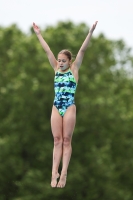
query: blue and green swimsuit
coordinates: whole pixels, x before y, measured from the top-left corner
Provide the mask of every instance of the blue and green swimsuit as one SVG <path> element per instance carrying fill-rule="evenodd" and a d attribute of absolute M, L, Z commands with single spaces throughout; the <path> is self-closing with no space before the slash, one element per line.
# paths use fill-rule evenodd
<path fill-rule="evenodd" d="M 75 79 L 70 69 L 66 72 L 61 72 L 57 71 L 55 75 L 54 82 L 54 88 L 55 92 L 54 105 L 58 110 L 61 116 L 63 117 L 68 107 L 74 104 L 75 104 L 74 97 L 76 90 L 77 84 Z"/>

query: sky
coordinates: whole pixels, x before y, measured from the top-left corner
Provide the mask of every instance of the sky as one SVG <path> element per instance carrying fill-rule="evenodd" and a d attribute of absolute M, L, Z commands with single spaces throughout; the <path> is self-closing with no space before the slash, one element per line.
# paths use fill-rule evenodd
<path fill-rule="evenodd" d="M 28 33 L 33 22 L 34 22 L 43 29 L 49 25 L 55 26 L 59 21 L 67 21 L 69 20 L 76 24 L 84 22 L 89 28 L 96 20 L 98 23 L 93 36 L 96 36 L 101 33 L 102 33 L 109 39 L 115 40 L 122 39 L 125 41 L 126 45 L 133 48 L 133 26 L 132 28 L 133 20 L 133 0 L 64 0 L 6 0 L 0 0 L 0 26 L 6 27 L 10 25 L 15 23 L 22 31 Z"/>

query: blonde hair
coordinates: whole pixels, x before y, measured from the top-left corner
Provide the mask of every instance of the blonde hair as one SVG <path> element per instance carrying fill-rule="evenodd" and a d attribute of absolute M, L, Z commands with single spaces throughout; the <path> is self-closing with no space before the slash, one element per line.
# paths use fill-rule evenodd
<path fill-rule="evenodd" d="M 69 50 L 65 49 L 63 50 L 62 50 L 57 54 L 60 55 L 58 54 L 63 54 L 67 56 L 69 60 L 72 60 L 72 54 Z"/>

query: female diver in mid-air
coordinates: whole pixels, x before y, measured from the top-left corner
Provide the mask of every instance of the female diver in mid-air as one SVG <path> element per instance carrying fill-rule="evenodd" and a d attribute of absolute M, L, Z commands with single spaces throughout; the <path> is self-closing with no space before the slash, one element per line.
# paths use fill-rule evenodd
<path fill-rule="evenodd" d="M 89 44 L 92 35 L 95 28 L 97 24 L 97 20 L 91 28 L 87 36 L 77 54 L 76 59 L 72 63 L 72 56 L 71 52 L 65 49 L 59 52 L 57 59 L 55 57 L 50 48 L 42 36 L 39 27 L 33 22 L 33 28 L 47 56 L 49 61 L 55 72 L 54 85 L 55 92 L 55 96 L 52 109 L 51 118 L 51 127 L 54 140 L 53 157 L 52 175 L 51 182 L 51 187 L 56 187 L 61 188 L 65 187 L 68 167 L 71 156 L 72 150 L 71 142 L 76 120 L 76 108 L 74 100 L 74 96 L 76 89 L 79 77 L 78 72 L 80 67 L 86 50 Z M 62 159 L 62 170 L 60 175 L 58 172 L 59 164 Z M 60 178 L 58 184 L 57 181 L 58 177 Z"/>

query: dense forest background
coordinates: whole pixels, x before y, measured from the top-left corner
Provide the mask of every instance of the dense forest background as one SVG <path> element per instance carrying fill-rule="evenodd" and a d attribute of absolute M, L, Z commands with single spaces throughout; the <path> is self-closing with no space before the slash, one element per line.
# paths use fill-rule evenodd
<path fill-rule="evenodd" d="M 14 24 L 9 27 L 0 27 L 0 200 L 75 200 L 133 200 L 133 96 L 133 60 L 132 49 L 126 45 L 122 39 L 116 41 L 108 39 L 101 33 L 96 37 L 92 37 L 90 45 L 86 52 L 80 71 L 80 77 L 75 98 L 77 107 L 77 122 L 73 137 L 73 152 L 69 168 L 66 187 L 63 189 L 54 189 L 50 187 L 52 161 L 53 139 L 51 132 L 50 121 L 51 110 L 54 96 L 54 90 L 53 86 L 54 72 L 50 65 L 46 56 L 38 40 L 31 27 L 28 34 L 24 33 Z M 64 22 L 59 22 L 54 26 L 47 26 L 42 32 L 42 34 L 56 56 L 61 49 L 68 49 L 72 51 L 73 55 L 76 55 L 90 28 L 85 23 L 75 24 L 69 21 Z"/>

